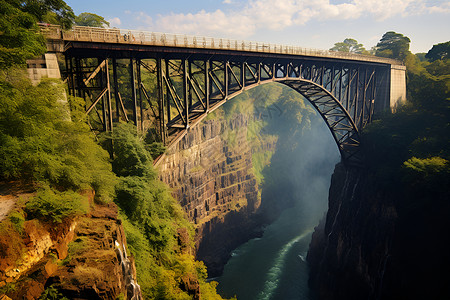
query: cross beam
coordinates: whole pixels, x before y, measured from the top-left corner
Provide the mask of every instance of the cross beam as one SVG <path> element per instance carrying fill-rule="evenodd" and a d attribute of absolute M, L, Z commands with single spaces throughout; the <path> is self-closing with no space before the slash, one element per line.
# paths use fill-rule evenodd
<path fill-rule="evenodd" d="M 71 94 L 85 98 L 87 104 L 86 109 L 91 127 L 98 131 L 113 130 L 113 123 L 125 120 L 132 120 L 139 131 L 151 131 L 156 141 L 161 142 L 169 147 L 175 144 L 187 133 L 190 128 L 196 125 L 210 113 L 235 96 L 258 85 L 273 82 L 279 82 L 294 89 L 312 104 L 320 114 L 333 135 L 344 162 L 355 164 L 361 164 L 359 130 L 371 122 L 374 111 L 388 109 L 387 103 L 390 65 L 373 63 L 305 58 L 296 56 L 269 56 L 253 54 L 212 53 L 170 52 L 159 52 L 154 49 L 144 52 L 130 53 L 124 56 L 123 52 L 107 51 L 96 52 L 91 49 L 89 52 L 73 51 L 67 46 L 66 61 L 69 90 Z"/>

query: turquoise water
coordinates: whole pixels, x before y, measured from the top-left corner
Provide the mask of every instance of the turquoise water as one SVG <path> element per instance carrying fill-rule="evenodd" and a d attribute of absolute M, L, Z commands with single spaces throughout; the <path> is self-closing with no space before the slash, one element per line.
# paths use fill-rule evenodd
<path fill-rule="evenodd" d="M 305 260 L 314 227 L 318 224 L 319 220 L 325 213 L 328 193 L 329 179 L 322 179 L 318 178 L 308 186 L 308 195 L 303 196 L 296 207 L 285 210 L 277 220 L 266 228 L 262 237 L 251 240 L 233 251 L 232 257 L 225 267 L 223 275 L 215 280 L 219 281 L 218 292 L 225 297 L 237 296 L 241 300 L 313 300 L 307 285 L 308 277 L 308 266 Z"/>

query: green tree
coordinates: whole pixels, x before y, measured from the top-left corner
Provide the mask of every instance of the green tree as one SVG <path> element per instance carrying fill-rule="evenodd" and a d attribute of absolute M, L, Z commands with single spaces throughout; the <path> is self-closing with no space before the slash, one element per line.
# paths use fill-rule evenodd
<path fill-rule="evenodd" d="M 104 27 L 109 27 L 110 24 L 102 17 L 98 15 L 91 13 L 85 12 L 75 17 L 75 24 L 79 26 L 99 27 L 106 28 Z"/>
<path fill-rule="evenodd" d="M 7 0 L 11 3 L 14 3 L 20 7 L 20 9 L 34 16 L 37 21 L 46 22 L 50 18 L 53 20 L 57 20 L 58 24 L 63 26 L 66 29 L 70 28 L 73 24 L 75 16 L 72 9 L 62 0 L 27 0 L 23 1 L 13 0 Z"/>
<path fill-rule="evenodd" d="M 36 20 L 32 15 L 21 10 L 19 7 L 4 1 L 0 1 L 0 68 L 4 69 L 13 65 L 24 65 L 27 59 L 35 57 L 44 53 L 46 51 L 44 38 L 38 33 L 38 29 L 36 24 Z"/>
<path fill-rule="evenodd" d="M 426 58 L 432 62 L 438 60 L 442 60 L 450 58 L 449 56 L 450 52 L 450 41 L 446 42 L 437 44 L 432 47 L 425 56 Z"/>
<path fill-rule="evenodd" d="M 69 106 L 63 104 L 64 88 L 62 84 L 50 79 L 44 80 L 37 86 L 32 86 L 23 70 L 12 68 L 7 71 L 0 72 L 0 158 L 0 180 L 24 180 L 42 182 L 47 182 L 51 187 L 55 187 L 60 190 L 77 190 L 91 187 L 95 189 L 97 200 L 106 201 L 112 197 L 116 177 L 112 174 L 108 154 L 95 142 L 91 132 L 84 119 L 78 118 L 80 114 L 77 109 L 83 110 L 83 106 L 75 105 L 71 98 Z M 73 112 L 73 117 L 68 117 Z M 68 106 L 73 110 L 70 112 Z"/>
<path fill-rule="evenodd" d="M 409 50 L 410 39 L 402 34 L 391 31 L 385 33 L 382 37 L 380 41 L 376 46 L 376 54 L 377 56 L 393 58 L 403 60 L 410 54 L 411 54 Z"/>
<path fill-rule="evenodd" d="M 73 24 L 74 15 L 71 8 L 62 0 L 28 0 L 24 1 L 14 0 L 2 0 L 0 3 L 0 68 L 7 68 L 16 65 L 24 65 L 26 60 L 43 54 L 46 50 L 44 37 L 39 33 L 37 22 L 42 21 L 60 24 L 67 29 Z"/>
<path fill-rule="evenodd" d="M 334 46 L 329 50 L 333 51 L 346 52 L 362 54 L 366 54 L 369 52 L 364 48 L 363 44 L 359 44 L 355 39 L 350 38 L 346 38 L 343 42 L 339 42 L 334 44 Z"/>

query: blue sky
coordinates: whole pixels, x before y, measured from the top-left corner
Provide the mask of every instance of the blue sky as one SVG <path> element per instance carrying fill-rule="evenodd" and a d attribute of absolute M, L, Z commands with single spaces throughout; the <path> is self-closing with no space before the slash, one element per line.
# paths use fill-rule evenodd
<path fill-rule="evenodd" d="M 368 49 L 375 45 L 386 31 L 394 31 L 404 34 L 411 39 L 411 52 L 428 52 L 433 44 L 450 41 L 450 1 L 442 0 L 215 0 L 98 0 L 65 0 L 71 6 L 76 14 L 87 12 L 95 13 L 102 16 L 111 23 L 111 27 L 159 32 L 218 37 L 292 45 L 308 48 L 328 49 L 346 38 L 354 38 Z"/>

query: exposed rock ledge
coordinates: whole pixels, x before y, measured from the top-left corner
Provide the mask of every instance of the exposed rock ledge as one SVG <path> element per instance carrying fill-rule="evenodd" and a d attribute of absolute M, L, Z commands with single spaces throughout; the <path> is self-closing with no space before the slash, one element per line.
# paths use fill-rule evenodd
<path fill-rule="evenodd" d="M 117 217 L 117 208 L 113 203 L 105 206 L 94 206 L 89 215 L 55 225 L 43 224 L 35 220 L 26 221 L 22 235 L 13 236 L 0 232 L 0 284 L 4 289 L 6 296 L 12 299 L 38 299 L 47 287 L 54 285 L 62 294 L 70 299 L 115 299 L 121 295 L 126 299 L 141 299 L 139 287 L 135 281 L 136 275 L 133 259 L 126 256 L 126 240 L 121 222 Z M 8 233 L 15 232 L 8 229 Z"/>

